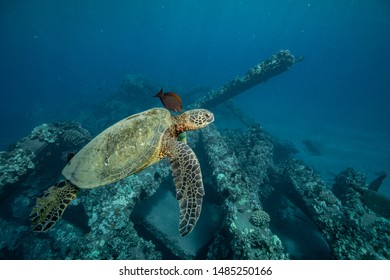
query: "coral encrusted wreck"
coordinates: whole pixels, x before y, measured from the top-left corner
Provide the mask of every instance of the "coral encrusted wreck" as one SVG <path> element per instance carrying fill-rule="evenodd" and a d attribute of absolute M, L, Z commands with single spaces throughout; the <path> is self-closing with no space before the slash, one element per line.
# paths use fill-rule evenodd
<path fill-rule="evenodd" d="M 369 186 L 364 176 L 350 167 L 336 176 L 334 186 L 327 186 L 313 169 L 303 162 L 294 159 L 295 148 L 290 145 L 283 144 L 266 134 L 258 124 L 239 130 L 219 130 L 212 124 L 203 130 L 187 133 L 187 143 L 198 157 L 202 170 L 205 193 L 201 215 L 195 229 L 183 239 L 177 230 L 178 208 L 168 161 L 162 161 L 138 173 L 105 187 L 83 192 L 70 204 L 65 214 L 55 227 L 44 233 L 32 233 L 28 217 L 36 199 L 44 189 L 58 181 L 69 152 L 76 152 L 91 139 L 89 133 L 77 123 L 55 123 L 41 125 L 7 151 L 0 152 L 0 227 L 0 259 L 320 259 L 390 259 L 390 244 L 389 199 L 377 192 L 384 177 Z M 231 82 L 197 102 L 212 107 L 224 102 L 241 91 L 286 70 L 301 59 L 294 58 L 289 51 L 283 51 L 251 69 L 243 78 Z M 131 76 L 116 95 L 102 101 L 84 118 L 90 129 L 95 134 L 129 113 L 128 89 L 140 91 L 136 95 L 147 96 L 149 92 L 154 92 L 146 80 Z M 138 107 L 131 110 L 142 111 Z"/>

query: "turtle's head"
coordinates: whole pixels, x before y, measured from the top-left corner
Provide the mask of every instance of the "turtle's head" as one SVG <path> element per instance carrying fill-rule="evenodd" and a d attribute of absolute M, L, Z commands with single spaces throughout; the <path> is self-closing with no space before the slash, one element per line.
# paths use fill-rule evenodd
<path fill-rule="evenodd" d="M 178 130 L 180 133 L 187 130 L 193 130 L 200 129 L 205 127 L 214 121 L 214 114 L 209 111 L 205 109 L 194 109 L 185 112 L 177 117 L 178 120 L 177 125 Z"/>

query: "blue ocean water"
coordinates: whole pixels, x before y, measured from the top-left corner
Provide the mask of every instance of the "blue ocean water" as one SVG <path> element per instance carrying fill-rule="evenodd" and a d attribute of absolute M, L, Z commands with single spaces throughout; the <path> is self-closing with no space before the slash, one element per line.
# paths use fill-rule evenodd
<path fill-rule="evenodd" d="M 333 146 L 357 146 L 350 164 L 359 167 L 372 160 L 371 169 L 377 172 L 382 170 L 390 172 L 388 111 L 390 82 L 388 78 L 390 61 L 389 47 L 390 43 L 390 4 L 386 1 L 256 1 L 114 1 L 25 1 L 19 0 L 1 2 L 0 87 L 0 119 L 1 135 L 0 144 L 3 148 L 24 136 L 35 126 L 43 121 L 32 116 L 55 107 L 60 116 L 51 115 L 49 121 L 71 117 L 73 104 L 79 100 L 99 99 L 97 88 L 111 89 L 117 87 L 125 74 L 129 73 L 146 75 L 157 81 L 182 86 L 207 85 L 218 88 L 233 77 L 244 74 L 248 68 L 282 49 L 289 49 L 297 56 L 305 56 L 305 61 L 290 71 L 238 97 L 236 102 L 267 129 L 283 139 L 295 141 L 299 138 L 324 138 L 322 142 L 330 141 Z M 331 129 L 335 134 L 326 139 Z"/>
<path fill-rule="evenodd" d="M 323 155 L 318 157 L 302 152 L 297 155 L 317 170 L 325 180 L 331 182 L 336 174 L 347 167 L 353 167 L 367 175 L 368 179 L 373 179 L 381 172 L 390 173 L 390 106 L 390 2 L 385 0 L 306 1 L 300 0 L 221 0 L 214 1 L 198 0 L 105 1 L 101 0 L 87 1 L 14 0 L 0 2 L 0 149 L 5 149 L 43 122 L 76 119 L 81 109 L 78 102 L 94 102 L 104 94 L 117 88 L 127 73 L 145 75 L 160 83 L 186 87 L 204 85 L 217 88 L 236 76 L 245 74 L 248 68 L 274 54 L 281 49 L 289 49 L 295 56 L 304 56 L 306 60 L 295 65 L 288 71 L 234 98 L 234 102 L 251 118 L 259 122 L 266 131 L 284 141 L 291 142 L 303 151 L 302 140 L 309 139 L 323 146 Z M 215 124 L 221 127 L 235 127 L 234 120 L 219 119 Z M 387 177 L 380 191 L 390 196 L 390 183 Z"/>

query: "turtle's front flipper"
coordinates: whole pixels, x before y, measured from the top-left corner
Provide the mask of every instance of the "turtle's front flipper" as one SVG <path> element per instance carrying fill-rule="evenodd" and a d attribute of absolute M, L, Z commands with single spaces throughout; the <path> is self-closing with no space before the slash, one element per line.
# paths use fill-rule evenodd
<path fill-rule="evenodd" d="M 77 195 L 79 188 L 78 188 L 67 181 L 63 182 L 60 182 L 57 186 L 53 186 L 48 189 L 41 198 L 37 198 L 36 204 L 32 211 L 30 215 L 30 219 L 32 223 L 32 231 L 42 232 L 46 231 L 52 227 L 59 219 L 63 213 L 66 208 L 70 203 Z"/>
<path fill-rule="evenodd" d="M 182 142 L 174 141 L 169 141 L 167 150 L 176 187 L 176 197 L 179 202 L 180 213 L 179 222 L 179 232 L 182 237 L 190 233 L 194 227 L 200 215 L 204 193 L 201 171 L 198 159 L 195 154 L 189 146 Z"/>

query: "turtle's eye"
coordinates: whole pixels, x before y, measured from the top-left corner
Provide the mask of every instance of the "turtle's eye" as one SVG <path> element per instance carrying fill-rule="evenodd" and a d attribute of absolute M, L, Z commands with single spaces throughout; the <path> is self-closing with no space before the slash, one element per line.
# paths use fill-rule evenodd
<path fill-rule="evenodd" d="M 205 115 L 206 121 L 209 122 L 213 122 L 214 120 L 214 115 L 212 113 L 208 112 L 206 112 Z"/>

